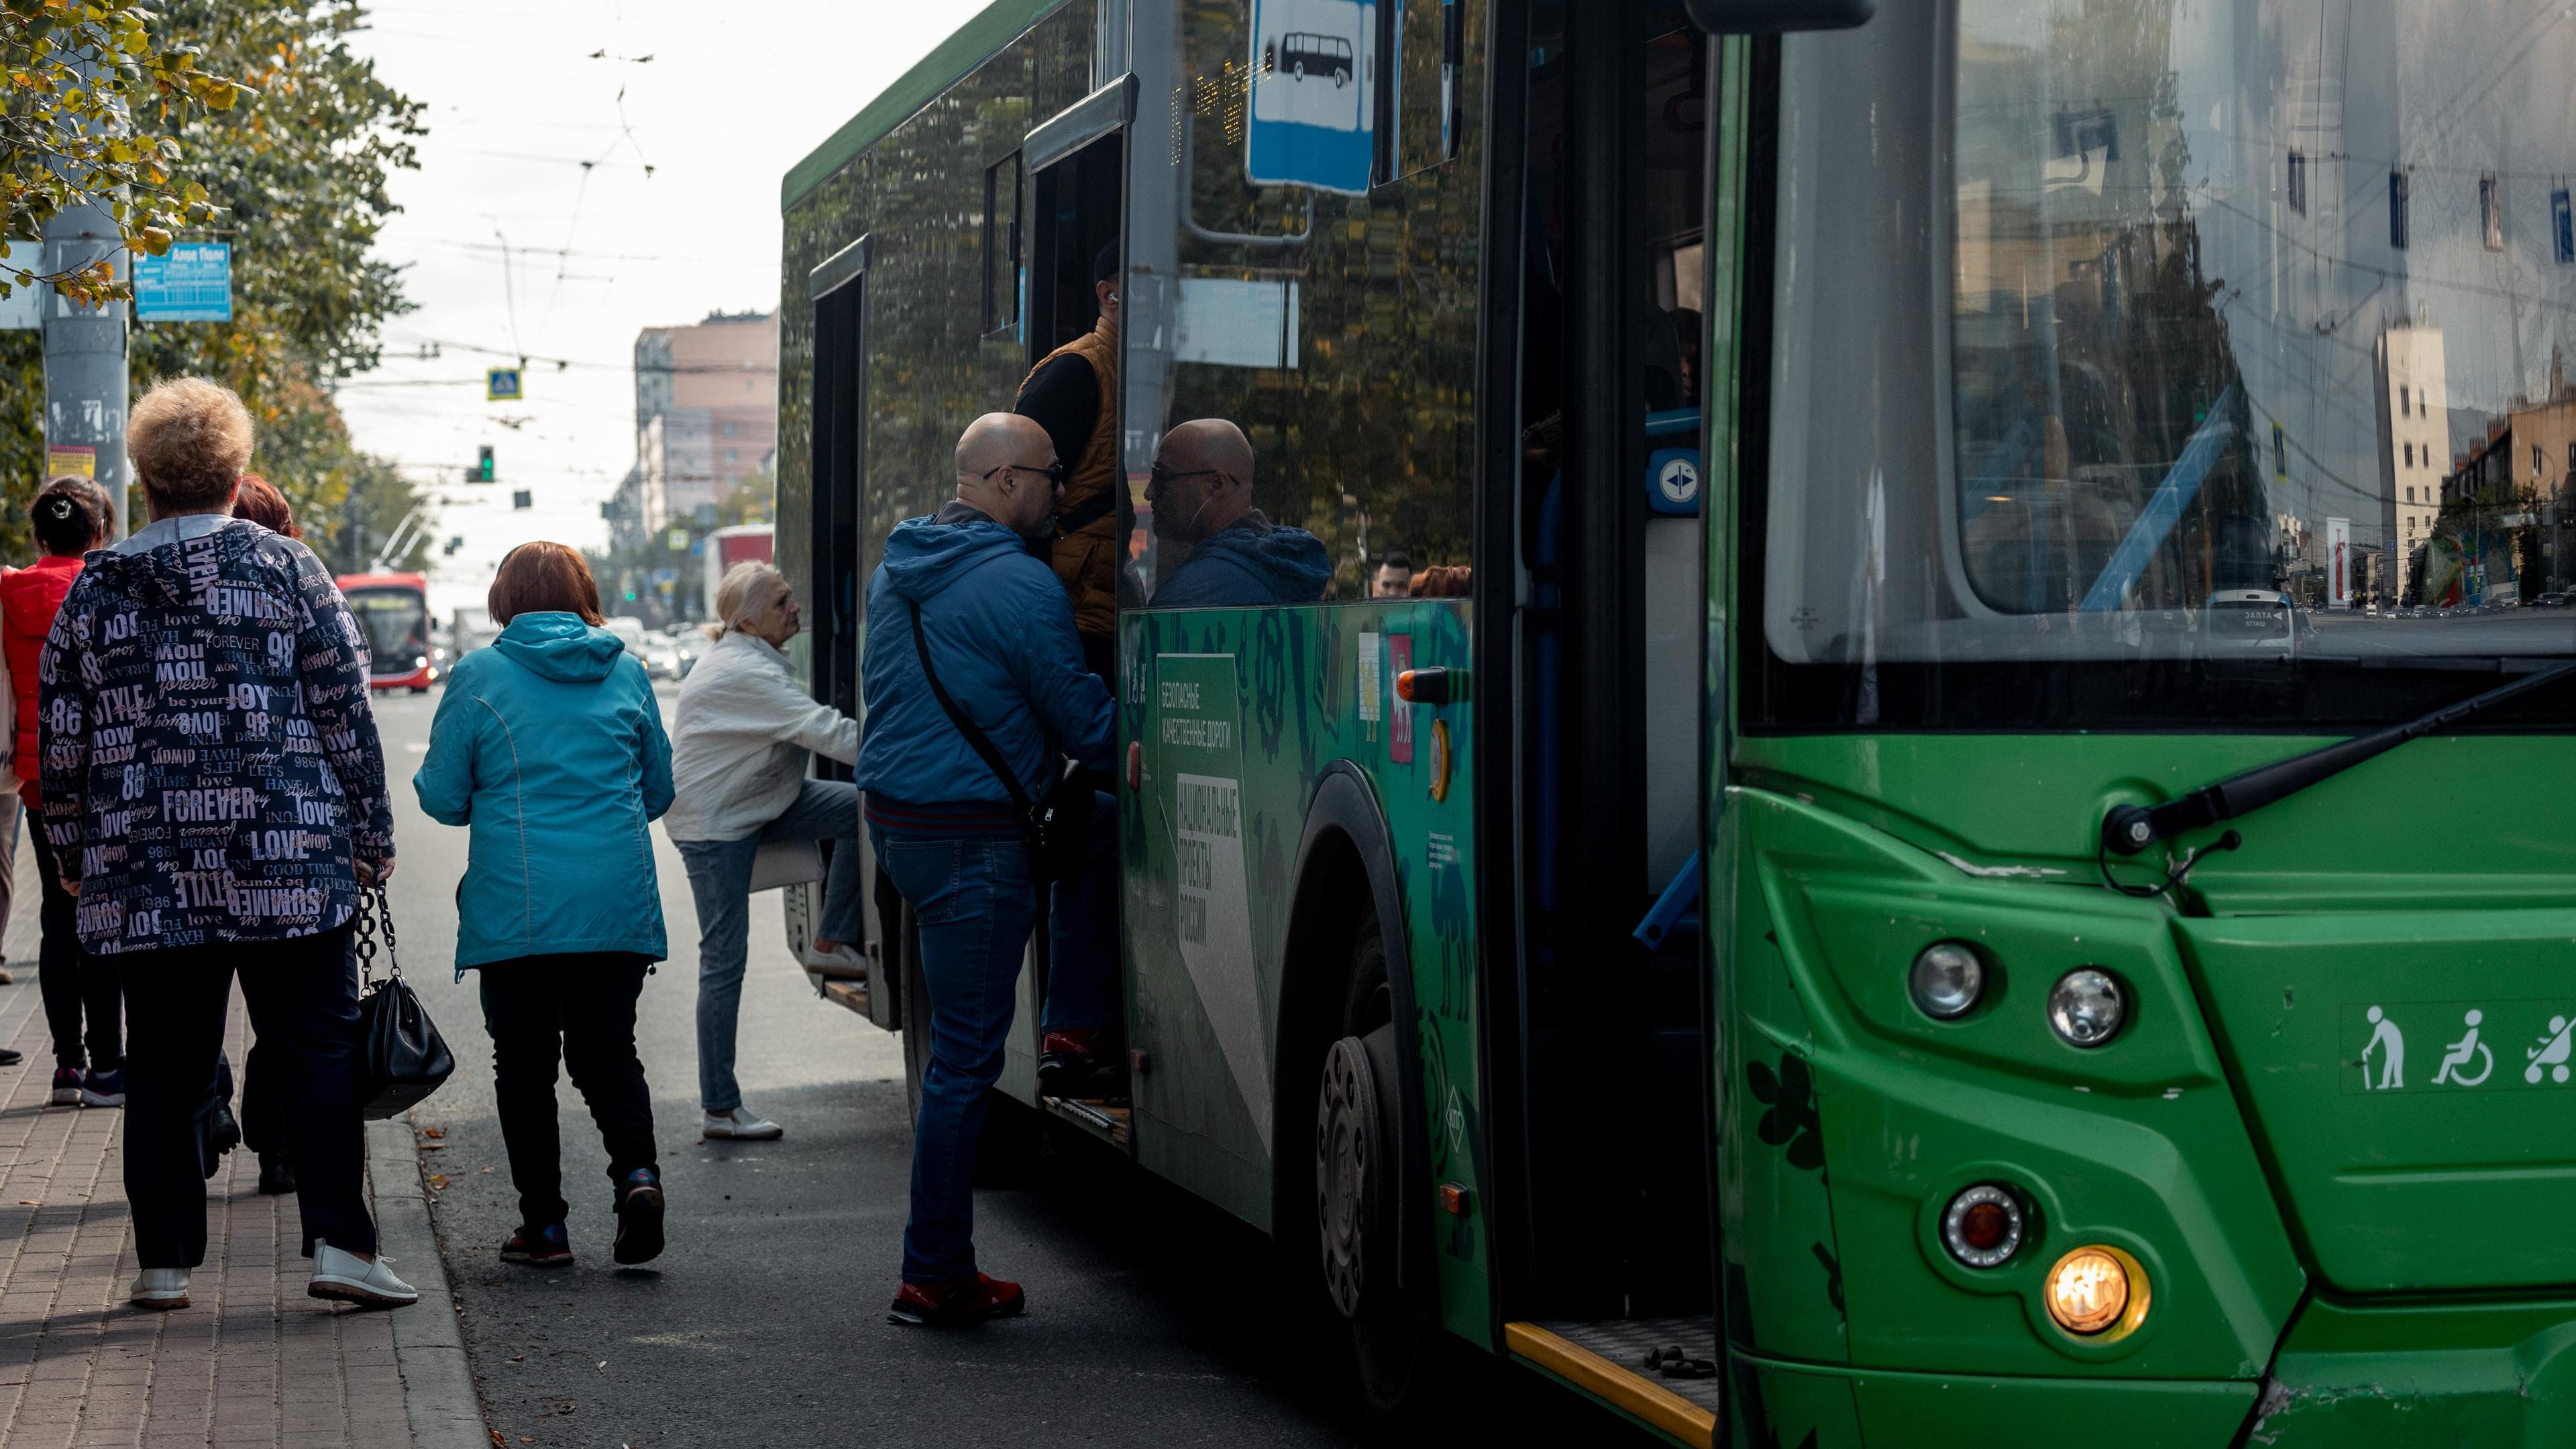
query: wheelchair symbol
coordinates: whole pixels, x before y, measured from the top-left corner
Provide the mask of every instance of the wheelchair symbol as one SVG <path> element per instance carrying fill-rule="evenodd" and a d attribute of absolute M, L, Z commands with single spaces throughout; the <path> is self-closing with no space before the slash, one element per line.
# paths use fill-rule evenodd
<path fill-rule="evenodd" d="M 2466 1087 L 2481 1085 L 2492 1072 L 2493 1056 L 2492 1051 L 2479 1041 L 2479 1028 L 2483 1018 L 2481 1010 L 2471 1009 L 2465 1015 L 2464 1020 L 2468 1030 L 2461 1040 L 2448 1045 L 2445 1056 L 2437 1071 L 2434 1084 L 2439 1085 L 2445 1082 Z M 2473 1056 L 2483 1057 L 2483 1066 L 2474 1078 L 2463 1070 Z"/>

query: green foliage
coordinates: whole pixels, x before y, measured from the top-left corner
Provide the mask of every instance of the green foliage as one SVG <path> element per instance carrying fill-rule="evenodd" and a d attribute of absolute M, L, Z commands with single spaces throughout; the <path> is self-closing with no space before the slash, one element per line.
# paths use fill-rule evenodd
<path fill-rule="evenodd" d="M 356 451 L 330 392 L 337 381 L 375 366 L 380 324 L 409 310 L 396 268 L 369 255 L 382 226 L 395 209 L 386 184 L 392 169 L 417 165 L 411 139 L 422 134 L 420 104 L 386 86 L 346 42 L 365 14 L 356 0 L 170 0 L 150 23 L 164 48 L 240 80 L 246 103 L 222 108 L 161 106 L 136 117 L 146 138 L 187 157 L 191 176 L 229 225 L 215 233 L 233 243 L 234 321 L 230 324 L 146 324 L 132 332 L 130 368 L 137 394 L 159 378 L 202 374 L 232 387 L 249 405 L 260 432 L 252 467 L 282 489 L 316 549 L 337 568 L 359 569 L 418 498 L 391 465 Z M 23 500 L 42 474 L 41 353 L 35 332 L 0 334 L 0 470 L 12 500 Z M 17 506 L 0 507 L 0 551 L 24 554 L 27 522 Z M 0 0 L 13 13 L 37 0 Z"/>
<path fill-rule="evenodd" d="M 191 115 L 230 112 L 245 93 L 243 85 L 201 65 L 201 54 L 171 40 L 174 31 L 136 0 L 7 0 L 0 4 L 0 192 L 8 207 L 0 237 L 36 237 L 57 211 L 95 201 L 105 204 L 130 249 L 158 255 L 182 226 L 207 224 L 220 210 L 201 181 L 178 177 L 185 149 L 175 133 Z M 129 294 L 104 264 L 46 279 L 87 303 Z M 21 244 L 0 261 L 0 295 L 39 279 L 36 257 Z"/>

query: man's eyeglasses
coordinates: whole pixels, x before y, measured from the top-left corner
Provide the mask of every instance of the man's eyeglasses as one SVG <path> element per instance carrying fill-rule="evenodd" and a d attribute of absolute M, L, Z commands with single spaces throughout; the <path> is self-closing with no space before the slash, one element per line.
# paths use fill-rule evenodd
<path fill-rule="evenodd" d="M 1069 468 L 1059 460 L 1043 465 L 1018 464 L 1014 463 L 1001 465 L 981 475 L 982 480 L 989 483 L 999 474 L 1012 471 L 1024 471 L 1040 473 L 1047 477 L 1053 487 L 1059 489 L 1065 487 L 1069 476 Z"/>
<path fill-rule="evenodd" d="M 1152 464 L 1149 470 L 1149 484 L 1158 489 L 1176 480 L 1201 476 L 1214 476 L 1223 474 L 1226 470 L 1218 468 L 1207 468 L 1187 470 L 1176 470 L 1168 469 L 1158 461 Z"/>

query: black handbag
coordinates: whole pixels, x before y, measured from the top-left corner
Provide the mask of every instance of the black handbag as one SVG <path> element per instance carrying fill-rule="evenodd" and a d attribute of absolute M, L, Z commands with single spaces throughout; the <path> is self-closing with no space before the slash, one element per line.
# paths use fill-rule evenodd
<path fill-rule="evenodd" d="M 1041 799 L 1033 801 L 995 745 L 945 690 L 932 665 L 918 603 L 908 603 L 915 645 L 928 684 L 955 727 L 1003 785 L 1019 813 L 1028 845 L 1031 880 L 1041 885 L 1072 876 L 1081 868 L 1095 806 L 1094 793 L 1071 761 L 1064 762 Z"/>
<path fill-rule="evenodd" d="M 419 1000 L 403 978 L 396 958 L 393 919 L 383 885 L 361 886 L 355 952 L 360 975 L 358 1093 L 363 1118 L 394 1118 L 433 1093 L 454 1072 L 455 1058 Z M 383 939 L 388 974 L 380 981 L 370 979 L 379 931 Z"/>

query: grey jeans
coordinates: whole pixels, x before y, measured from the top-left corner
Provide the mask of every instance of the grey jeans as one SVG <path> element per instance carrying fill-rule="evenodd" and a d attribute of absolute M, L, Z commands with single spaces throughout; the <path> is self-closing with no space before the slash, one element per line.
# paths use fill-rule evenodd
<path fill-rule="evenodd" d="M 758 833 L 738 840 L 676 842 L 691 884 L 699 926 L 699 980 L 696 1016 L 702 1105 L 708 1113 L 728 1113 L 742 1104 L 735 1072 L 737 1021 L 747 958 L 750 877 L 759 845 L 770 841 L 823 840 L 835 841 L 817 933 L 821 938 L 844 943 L 856 942 L 862 929 L 858 842 L 859 806 L 857 786 L 848 782 L 808 779 L 789 808 Z"/>

